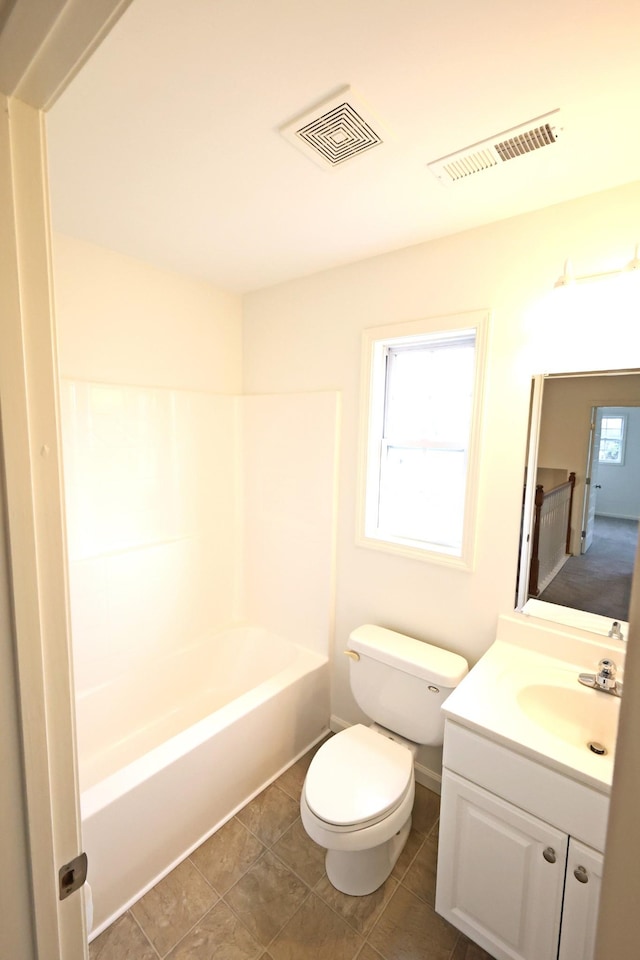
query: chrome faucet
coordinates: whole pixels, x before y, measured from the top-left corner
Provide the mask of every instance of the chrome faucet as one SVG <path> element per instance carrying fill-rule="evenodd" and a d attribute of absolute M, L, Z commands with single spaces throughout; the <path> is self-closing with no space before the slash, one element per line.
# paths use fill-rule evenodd
<path fill-rule="evenodd" d="M 624 636 L 621 631 L 620 623 L 618 621 L 614 621 L 611 628 L 608 633 L 608 637 L 623 640 Z"/>
<path fill-rule="evenodd" d="M 584 685 L 618 697 L 622 697 L 623 685 L 621 682 L 616 680 L 617 666 L 611 659 L 605 658 L 599 661 L 597 674 L 581 673 L 578 677 L 578 681 Z"/>

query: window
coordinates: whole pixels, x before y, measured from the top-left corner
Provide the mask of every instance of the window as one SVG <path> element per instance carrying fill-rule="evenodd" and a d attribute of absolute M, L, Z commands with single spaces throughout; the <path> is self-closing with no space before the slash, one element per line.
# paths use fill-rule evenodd
<path fill-rule="evenodd" d="M 485 326 L 476 315 L 400 325 L 365 332 L 364 371 L 368 389 L 363 403 L 366 413 L 362 502 L 359 544 L 467 567 L 471 565 L 475 484 L 469 482 L 475 467 L 480 383 L 479 373 Z M 432 332 L 435 324 L 450 327 Z M 454 322 L 466 321 L 467 326 L 456 326 Z"/>
<path fill-rule="evenodd" d="M 600 463 L 624 465 L 624 447 L 626 420 L 626 414 L 617 416 L 603 416 L 601 422 L 600 442 L 598 459 Z"/>

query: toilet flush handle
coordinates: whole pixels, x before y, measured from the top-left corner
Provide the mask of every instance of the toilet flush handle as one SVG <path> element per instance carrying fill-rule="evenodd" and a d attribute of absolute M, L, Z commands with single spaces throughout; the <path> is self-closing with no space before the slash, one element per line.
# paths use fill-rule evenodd
<path fill-rule="evenodd" d="M 347 649 L 343 651 L 345 655 L 356 661 L 360 661 L 360 654 L 355 651 L 349 650 Z"/>

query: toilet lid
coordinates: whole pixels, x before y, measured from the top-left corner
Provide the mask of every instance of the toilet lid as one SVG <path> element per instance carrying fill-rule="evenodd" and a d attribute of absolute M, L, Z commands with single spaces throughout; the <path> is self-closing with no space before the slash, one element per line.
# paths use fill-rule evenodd
<path fill-rule="evenodd" d="M 305 795 L 308 806 L 319 819 L 335 825 L 347 826 L 382 817 L 396 806 L 402 798 L 413 775 L 413 756 L 407 748 L 362 725 L 354 725 L 327 741 L 316 754 L 309 768 L 305 783 Z"/>

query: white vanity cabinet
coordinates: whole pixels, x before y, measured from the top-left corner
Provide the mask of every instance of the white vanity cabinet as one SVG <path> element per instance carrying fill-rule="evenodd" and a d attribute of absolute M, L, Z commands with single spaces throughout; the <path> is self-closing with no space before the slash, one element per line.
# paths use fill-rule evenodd
<path fill-rule="evenodd" d="M 498 960 L 587 960 L 593 956 L 596 922 L 608 797 L 449 720 L 446 725 L 436 900 L 436 911 Z"/>

